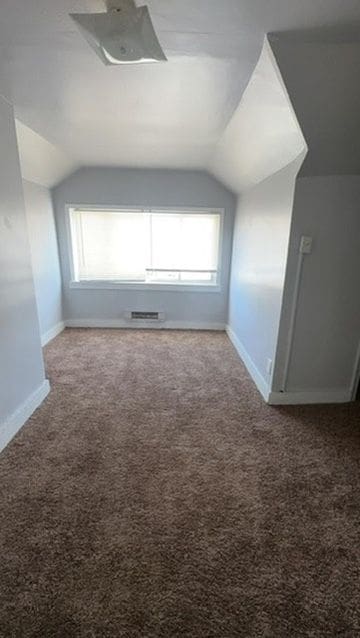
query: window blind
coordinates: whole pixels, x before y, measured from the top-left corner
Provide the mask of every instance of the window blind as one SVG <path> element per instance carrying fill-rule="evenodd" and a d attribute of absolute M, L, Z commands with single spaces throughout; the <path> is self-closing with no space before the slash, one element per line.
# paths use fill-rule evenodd
<path fill-rule="evenodd" d="M 70 212 L 73 267 L 75 281 L 102 281 L 176 283 L 193 283 L 216 284 L 218 279 L 219 239 L 220 229 L 220 213 L 206 212 L 169 210 L 125 210 L 72 208 Z"/>

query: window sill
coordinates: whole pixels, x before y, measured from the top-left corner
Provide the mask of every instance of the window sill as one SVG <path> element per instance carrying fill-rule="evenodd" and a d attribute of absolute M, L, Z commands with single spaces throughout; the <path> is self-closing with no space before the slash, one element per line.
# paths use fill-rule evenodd
<path fill-rule="evenodd" d="M 85 282 L 71 281 L 69 284 L 70 289 L 97 290 L 124 290 L 170 292 L 183 292 L 192 293 L 196 292 L 213 293 L 221 293 L 221 285 L 217 285 L 211 284 L 207 285 L 195 284 L 175 284 L 139 283 L 131 282 L 132 283 L 97 281 L 89 281 Z"/>

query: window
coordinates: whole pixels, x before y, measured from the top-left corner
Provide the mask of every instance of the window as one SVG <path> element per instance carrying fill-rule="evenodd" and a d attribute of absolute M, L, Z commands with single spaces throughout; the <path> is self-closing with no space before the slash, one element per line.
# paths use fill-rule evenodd
<path fill-rule="evenodd" d="M 219 282 L 219 254 L 221 215 L 219 211 L 190 210 L 136 210 L 70 207 L 70 218 L 73 276 L 74 282 L 98 282 L 216 286 Z"/>

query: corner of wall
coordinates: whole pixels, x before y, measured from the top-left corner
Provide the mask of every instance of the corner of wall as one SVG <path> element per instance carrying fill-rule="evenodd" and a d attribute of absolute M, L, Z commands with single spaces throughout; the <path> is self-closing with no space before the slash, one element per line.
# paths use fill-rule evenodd
<path fill-rule="evenodd" d="M 0 452 L 3 450 L 23 426 L 33 413 L 41 404 L 50 392 L 50 386 L 49 381 L 45 379 L 41 385 L 17 408 L 15 412 L 2 423 L 0 423 Z"/>
<path fill-rule="evenodd" d="M 254 382 L 265 401 L 268 402 L 270 395 L 270 386 L 261 373 L 253 361 L 250 355 L 235 333 L 228 324 L 226 327 L 226 332 L 230 340 Z"/>

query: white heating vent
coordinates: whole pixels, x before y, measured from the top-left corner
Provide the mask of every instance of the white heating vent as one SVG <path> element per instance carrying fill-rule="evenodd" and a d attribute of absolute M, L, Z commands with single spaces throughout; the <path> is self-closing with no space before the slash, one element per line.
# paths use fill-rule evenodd
<path fill-rule="evenodd" d="M 143 311 L 125 311 L 125 319 L 132 321 L 144 321 L 159 322 L 165 320 L 165 312 Z"/>

